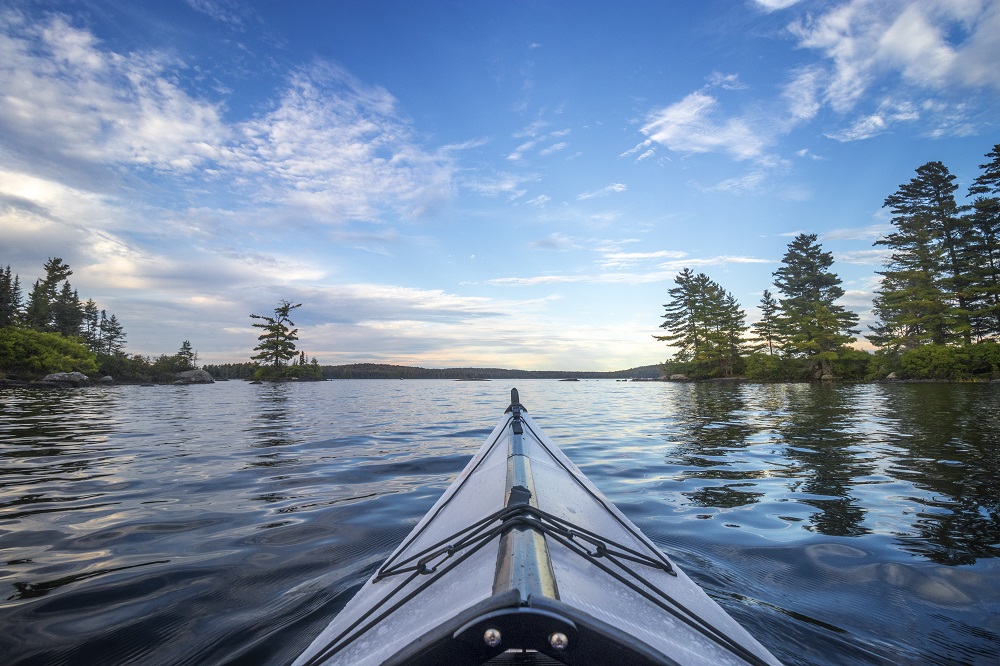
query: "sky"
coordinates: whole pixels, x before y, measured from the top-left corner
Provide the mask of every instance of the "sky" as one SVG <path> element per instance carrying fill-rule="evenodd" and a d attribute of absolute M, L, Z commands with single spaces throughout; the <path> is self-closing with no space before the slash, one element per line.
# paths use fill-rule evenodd
<path fill-rule="evenodd" d="M 928 161 L 942 161 L 958 179 L 960 201 L 1000 136 L 1000 0 L 721 0 L 694 2 L 261 0 L 6 0 L 0 7 L 0 266 L 10 265 L 27 293 L 48 257 L 60 257 L 73 268 L 72 286 L 122 322 L 129 354 L 173 354 L 189 339 L 202 363 L 247 362 L 258 339 L 249 314 L 270 315 L 282 300 L 303 304 L 293 312 L 301 350 L 325 365 L 370 362 L 432 367 L 478 366 L 546 370 L 615 370 L 663 362 L 674 351 L 655 339 L 674 278 L 685 267 L 705 273 L 737 297 L 752 323 L 789 242 L 799 233 L 815 233 L 847 290 L 842 301 L 867 323 L 884 253 L 872 243 L 892 228 L 882 202 Z"/>

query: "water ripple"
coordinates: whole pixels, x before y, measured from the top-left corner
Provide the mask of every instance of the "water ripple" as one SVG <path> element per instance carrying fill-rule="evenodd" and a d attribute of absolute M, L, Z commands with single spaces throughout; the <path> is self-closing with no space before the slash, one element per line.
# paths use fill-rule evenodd
<path fill-rule="evenodd" d="M 305 647 L 420 518 L 484 440 L 505 404 L 510 385 L 491 383 L 346 381 L 311 384 L 250 385 L 239 381 L 199 387 L 107 387 L 55 392 L 0 391 L 0 604 L 0 650 L 11 663 L 195 664 L 286 663 Z M 733 615 L 788 664 L 988 663 L 1000 649 L 1000 492 L 1000 422 L 982 415 L 1000 413 L 1000 393 L 994 385 L 721 385 L 521 380 L 516 383 L 534 418 L 605 493 Z"/>

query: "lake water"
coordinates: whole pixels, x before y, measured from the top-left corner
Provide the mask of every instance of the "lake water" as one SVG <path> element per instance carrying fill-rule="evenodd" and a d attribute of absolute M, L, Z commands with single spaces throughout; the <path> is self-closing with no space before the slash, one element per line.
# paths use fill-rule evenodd
<path fill-rule="evenodd" d="M 287 664 L 308 644 L 414 525 L 482 443 L 507 406 L 512 385 L 538 424 L 635 523 L 779 658 L 789 664 L 1000 664 L 1000 385 L 921 384 L 825 385 L 683 384 L 529 380 L 483 382 L 354 380 L 274 385 L 227 382 L 204 386 L 113 387 L 60 391 L 0 390 L 0 652 L 4 664 Z"/>

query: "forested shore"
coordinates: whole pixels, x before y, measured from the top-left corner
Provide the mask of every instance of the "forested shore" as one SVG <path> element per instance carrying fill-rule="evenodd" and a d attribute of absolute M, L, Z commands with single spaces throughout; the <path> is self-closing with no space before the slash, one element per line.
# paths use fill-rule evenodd
<path fill-rule="evenodd" d="M 885 248 L 881 280 L 873 301 L 874 320 L 863 337 L 876 351 L 859 350 L 859 315 L 838 302 L 845 294 L 840 277 L 832 270 L 834 254 L 823 250 L 816 234 L 800 233 L 789 245 L 774 276 L 774 293 L 765 288 L 759 305 L 760 317 L 751 327 L 746 324 L 746 314 L 735 297 L 707 275 L 686 269 L 677 276 L 661 325 L 667 332 L 656 337 L 678 350 L 664 368 L 667 373 L 706 378 L 740 376 L 761 380 L 848 379 L 898 378 L 967 380 L 1000 379 L 1000 218 L 1000 144 L 996 144 L 966 193 L 970 205 L 958 202 L 956 178 L 939 160 L 917 167 L 915 176 L 886 198 L 882 206 L 890 211 L 892 230 L 876 239 L 874 247 Z"/>

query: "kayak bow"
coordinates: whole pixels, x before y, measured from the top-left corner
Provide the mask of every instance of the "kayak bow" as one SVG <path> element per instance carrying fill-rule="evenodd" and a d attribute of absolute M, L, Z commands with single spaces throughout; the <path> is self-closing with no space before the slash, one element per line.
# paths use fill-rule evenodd
<path fill-rule="evenodd" d="M 453 664 L 516 663 L 716 665 L 779 665 L 779 661 L 680 570 L 605 497 L 536 425 L 513 390 L 509 407 L 480 450 L 420 522 L 350 602 L 295 662 L 295 666 L 330 664 Z"/>

